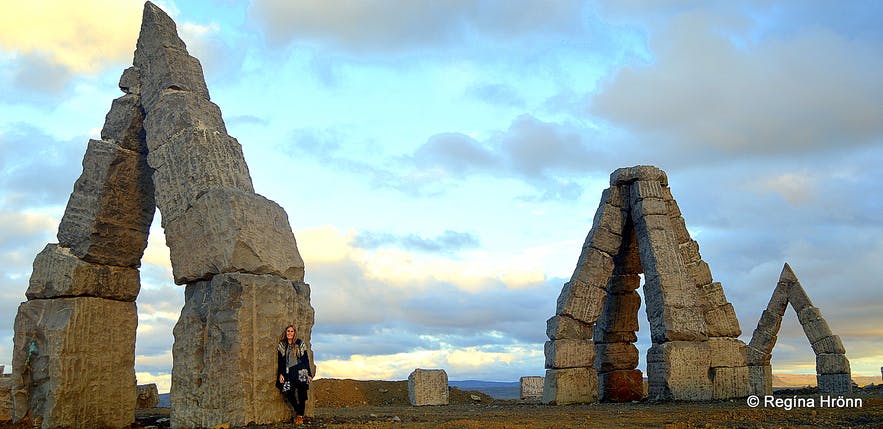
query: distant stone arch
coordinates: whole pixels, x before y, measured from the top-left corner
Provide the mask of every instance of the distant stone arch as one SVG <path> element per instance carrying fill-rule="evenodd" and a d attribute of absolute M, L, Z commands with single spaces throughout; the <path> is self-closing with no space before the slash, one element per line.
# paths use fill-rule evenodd
<path fill-rule="evenodd" d="M 546 368 L 544 403 L 564 404 L 602 400 L 620 402 L 640 399 L 643 395 L 642 373 L 637 369 L 638 351 L 635 345 L 640 296 L 636 291 L 641 285 L 639 274 L 644 274 L 644 294 L 653 344 L 647 355 L 650 399 L 705 400 L 748 396 L 749 383 L 744 343 L 737 339 L 741 332 L 733 306 L 727 301 L 720 283 L 714 282 L 708 264 L 701 259 L 698 243 L 691 239 L 663 171 L 650 165 L 618 169 L 611 174 L 610 185 L 604 192 L 572 277 L 563 287 L 557 302 L 556 315 L 547 321 Z"/>
<path fill-rule="evenodd" d="M 747 360 L 749 367 L 752 391 L 762 394 L 772 394 L 771 356 L 786 308 L 790 304 L 798 318 L 815 354 L 818 389 L 821 394 L 835 394 L 850 393 L 852 389 L 851 371 L 844 347 L 839 336 L 833 334 L 820 309 L 815 307 L 790 266 L 786 262 L 767 307 L 763 312 L 747 349 Z"/>
<path fill-rule="evenodd" d="M 126 95 L 114 100 L 98 140 L 90 140 L 83 161 L 83 172 L 74 187 L 59 228 L 57 244 L 50 244 L 36 257 L 25 301 L 19 307 L 15 322 L 12 399 L 14 420 L 41 419 L 43 427 L 126 427 L 133 423 L 136 395 L 134 358 L 137 317 L 135 301 L 140 289 L 139 267 L 156 207 L 160 209 L 175 282 L 186 286 L 184 307 L 174 330 L 171 427 L 205 427 L 280 422 L 288 416 L 288 409 L 275 387 L 277 341 L 285 324 L 293 323 L 308 346 L 314 319 L 309 286 L 304 283 L 304 265 L 285 212 L 279 205 L 255 193 L 239 142 L 227 134 L 219 107 L 211 102 L 199 60 L 189 55 L 172 19 L 153 4 L 146 2 L 133 66 L 123 72 L 119 86 Z"/>

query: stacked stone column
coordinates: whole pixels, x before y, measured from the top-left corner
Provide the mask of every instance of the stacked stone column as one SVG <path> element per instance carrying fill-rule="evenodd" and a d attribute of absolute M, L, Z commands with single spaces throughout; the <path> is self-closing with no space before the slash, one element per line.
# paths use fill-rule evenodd
<path fill-rule="evenodd" d="M 616 170 L 611 176 L 610 187 L 604 192 L 574 274 L 559 296 L 556 316 L 548 321 L 546 352 L 547 375 L 544 402 L 591 402 L 599 398 L 610 401 L 630 401 L 643 397 L 642 373 L 637 370 L 638 352 L 635 346 L 640 295 L 635 291 L 640 285 L 639 274 L 643 273 L 645 281 L 644 295 L 653 344 L 648 353 L 649 396 L 655 399 L 701 400 L 747 396 L 748 378 L 744 346 L 737 338 L 741 332 L 732 306 L 725 298 L 721 285 L 713 281 L 708 265 L 700 257 L 697 243 L 691 239 L 677 205 L 669 190 L 665 173 L 655 167 L 640 166 Z M 578 368 L 596 370 L 597 381 L 590 376 L 562 378 L 562 374 L 575 373 Z M 593 343 L 593 353 L 583 352 L 574 346 L 574 340 Z M 598 382 L 597 392 L 573 394 L 591 389 L 591 382 Z M 583 366 L 589 355 L 593 355 L 592 366 Z M 576 324 L 585 329 L 561 329 Z M 557 359 L 563 353 L 569 359 Z"/>
<path fill-rule="evenodd" d="M 174 331 L 172 386 L 172 427 L 208 427 L 224 424 L 239 426 L 279 422 L 290 414 L 274 384 L 276 365 L 275 349 L 286 323 L 297 325 L 299 337 L 309 344 L 314 312 L 309 304 L 309 286 L 303 283 L 304 267 L 285 211 L 277 204 L 255 193 L 239 142 L 227 134 L 219 107 L 211 102 L 199 61 L 188 54 L 184 42 L 178 37 L 174 22 L 155 5 L 146 3 L 134 61 L 139 72 L 145 113 L 144 127 L 149 150 L 148 161 L 154 172 L 157 205 L 161 212 L 176 284 L 186 284 L 185 305 Z"/>
<path fill-rule="evenodd" d="M 135 392 L 134 355 L 137 315 L 135 301 L 140 289 L 139 268 L 154 210 L 152 171 L 145 160 L 146 149 L 141 131 L 143 116 L 137 86 L 130 73 L 124 73 L 119 86 L 127 94 L 113 101 L 99 140 L 90 140 L 84 157 L 82 174 L 76 182 L 59 227 L 57 244 L 49 244 L 36 256 L 26 295 L 29 301 L 20 304 L 16 318 L 13 355 L 13 418 L 18 421 L 28 418 L 47 427 L 124 427 L 134 422 Z"/>
<path fill-rule="evenodd" d="M 773 292 L 767 308 L 762 314 L 748 347 L 748 360 L 751 377 L 751 387 L 753 394 L 772 394 L 771 354 L 786 308 L 790 302 L 798 318 L 816 356 L 817 378 L 819 393 L 828 394 L 850 393 L 852 389 L 851 371 L 848 360 L 845 355 L 845 349 L 838 335 L 834 335 L 819 309 L 814 306 L 790 266 L 785 264 L 776 287 Z"/>

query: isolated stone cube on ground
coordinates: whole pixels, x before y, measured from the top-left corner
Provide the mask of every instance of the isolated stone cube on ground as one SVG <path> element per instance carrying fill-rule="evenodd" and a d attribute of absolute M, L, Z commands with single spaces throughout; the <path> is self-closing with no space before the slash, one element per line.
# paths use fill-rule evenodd
<path fill-rule="evenodd" d="M 448 405 L 449 399 L 448 377 L 445 371 L 441 369 L 423 369 L 417 368 L 408 376 L 408 387 L 409 401 L 412 406 L 443 405 Z"/>

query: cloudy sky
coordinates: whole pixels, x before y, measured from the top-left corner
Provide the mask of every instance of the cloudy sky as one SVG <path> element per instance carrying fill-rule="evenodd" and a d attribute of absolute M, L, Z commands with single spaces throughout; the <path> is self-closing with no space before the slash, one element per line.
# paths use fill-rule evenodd
<path fill-rule="evenodd" d="M 229 132 L 241 142 L 257 191 L 285 207 L 304 257 L 316 315 L 313 346 L 321 377 L 403 380 L 416 367 L 445 368 L 451 379 L 517 380 L 522 375 L 542 375 L 545 320 L 552 315 L 560 288 L 571 274 L 610 172 L 625 165 L 652 164 L 665 170 L 694 240 L 736 309 L 746 343 L 787 261 L 846 346 L 854 375 L 877 375 L 883 360 L 883 294 L 878 283 L 883 276 L 883 36 L 883 3 L 872 1 L 825 2 L 561 1 L 450 0 L 445 2 L 358 0 L 158 1 L 173 17 L 191 53 L 202 61 L 213 102 L 221 107 Z M 143 2 L 110 0 L 22 2 L 2 0 L 0 41 L 0 363 L 10 367 L 14 317 L 28 284 L 33 258 L 54 236 L 90 137 L 96 139 L 117 89 L 118 76 L 132 61 Z M 174 285 L 159 221 L 155 221 L 141 271 L 136 367 L 139 382 L 159 382 L 161 391 L 168 390 L 173 326 L 183 304 L 183 288 Z M 773 355 L 775 372 L 814 373 L 814 356 L 790 309 Z M 643 319 L 638 344 L 643 353 L 650 345 L 647 322 Z"/>

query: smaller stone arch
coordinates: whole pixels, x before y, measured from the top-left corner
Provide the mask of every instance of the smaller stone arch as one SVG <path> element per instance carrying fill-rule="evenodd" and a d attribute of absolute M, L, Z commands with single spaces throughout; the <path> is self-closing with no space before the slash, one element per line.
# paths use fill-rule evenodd
<path fill-rule="evenodd" d="M 850 366 L 840 337 L 833 334 L 820 309 L 815 307 L 790 266 L 786 263 L 766 309 L 763 312 L 746 351 L 749 368 L 749 377 L 752 393 L 757 394 L 772 394 L 771 355 L 784 314 L 789 303 L 797 316 L 816 356 L 817 378 L 819 393 L 826 394 L 834 394 L 851 393 L 852 383 Z"/>

